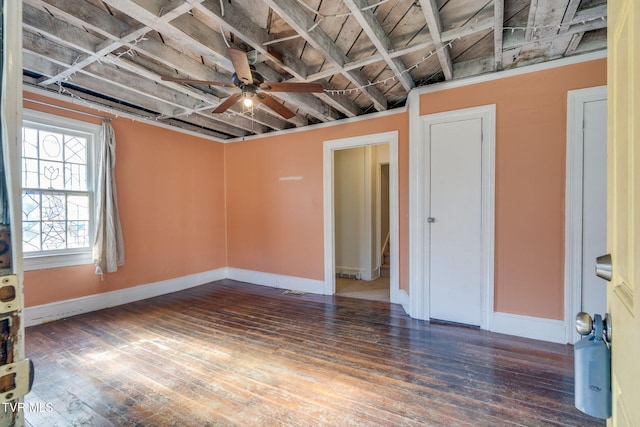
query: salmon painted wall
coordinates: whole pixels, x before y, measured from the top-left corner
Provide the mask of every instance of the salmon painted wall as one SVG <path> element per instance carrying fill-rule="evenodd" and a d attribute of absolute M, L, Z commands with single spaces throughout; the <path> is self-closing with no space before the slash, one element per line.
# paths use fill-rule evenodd
<path fill-rule="evenodd" d="M 227 194 L 228 267 L 320 280 L 324 280 L 323 187 L 323 141 L 399 130 L 399 204 L 400 234 L 399 238 L 400 266 L 400 289 L 408 289 L 408 113 L 401 113 L 365 120 L 229 144 L 225 146 Z M 302 180 L 280 181 L 279 177 L 302 176 Z"/>
<path fill-rule="evenodd" d="M 118 200 L 125 242 L 126 264 L 115 273 L 104 274 L 104 281 L 94 274 L 94 265 L 86 265 L 24 272 L 25 306 L 33 306 L 141 285 L 221 268 L 226 266 L 224 194 L 224 145 L 200 138 L 124 118 L 114 118 L 112 122 L 116 137 L 116 177 L 118 189 Z M 25 101 L 26 108 L 99 124 L 99 120 Z M 32 93 L 25 93 L 25 97 L 44 100 L 62 105 L 69 105 L 59 101 L 54 101 Z M 80 105 L 73 105 L 73 109 L 83 109 Z"/>
<path fill-rule="evenodd" d="M 399 134 L 400 288 L 408 291 L 408 113 L 398 113 L 371 119 L 248 140 L 225 145 L 121 118 L 113 121 L 118 141 L 117 181 L 128 263 L 118 273 L 106 275 L 103 283 L 90 265 L 29 272 L 25 273 L 25 305 L 30 306 L 145 284 L 226 266 L 324 281 L 323 222 L 323 141 L 398 130 Z M 496 103 L 496 190 L 495 311 L 563 320 L 565 156 L 567 90 L 606 85 L 606 59 L 423 94 L 420 98 L 420 114 L 426 114 Z M 285 176 L 303 176 L 301 181 L 279 181 Z M 46 111 L 45 107 L 25 102 L 25 107 Z M 88 120 L 82 116 L 65 113 L 75 118 Z"/>
<path fill-rule="evenodd" d="M 420 99 L 420 115 L 496 103 L 496 122 L 495 265 L 495 311 L 562 320 L 564 315 L 564 228 L 567 95 L 569 90 L 606 85 L 606 59 L 598 60 L 441 91 L 423 94 Z"/>

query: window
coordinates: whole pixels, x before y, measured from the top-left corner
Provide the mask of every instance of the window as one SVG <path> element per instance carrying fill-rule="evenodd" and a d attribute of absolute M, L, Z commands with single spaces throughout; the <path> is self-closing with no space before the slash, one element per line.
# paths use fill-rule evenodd
<path fill-rule="evenodd" d="M 25 270 L 30 270 L 91 263 L 94 218 L 93 161 L 93 145 L 99 134 L 100 126 L 47 114 L 25 111 L 22 132 L 22 167 L 21 171 L 22 191 L 22 235 Z"/>

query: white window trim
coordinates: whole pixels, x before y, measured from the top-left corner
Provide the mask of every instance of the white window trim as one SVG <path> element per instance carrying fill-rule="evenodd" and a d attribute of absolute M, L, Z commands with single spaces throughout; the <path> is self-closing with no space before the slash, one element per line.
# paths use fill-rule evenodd
<path fill-rule="evenodd" d="M 38 270 L 71 266 L 93 264 L 92 250 L 95 226 L 95 183 L 94 176 L 96 164 L 95 157 L 95 146 L 99 141 L 101 127 L 98 125 L 64 117 L 32 110 L 23 110 L 23 124 L 33 123 L 35 125 L 45 125 L 67 130 L 85 132 L 93 135 L 93 142 L 87 147 L 88 181 L 88 187 L 90 195 L 90 244 L 88 249 L 73 249 L 48 253 L 23 253 L 23 261 L 24 271 Z M 22 157 L 22 152 L 20 152 L 20 160 Z M 22 180 L 20 185 L 22 193 Z M 22 168 L 22 160 L 19 167 Z"/>

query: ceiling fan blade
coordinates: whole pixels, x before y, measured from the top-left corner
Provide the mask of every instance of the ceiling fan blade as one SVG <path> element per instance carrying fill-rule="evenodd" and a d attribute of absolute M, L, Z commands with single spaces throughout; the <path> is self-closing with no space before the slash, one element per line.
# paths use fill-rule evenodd
<path fill-rule="evenodd" d="M 162 81 L 167 81 L 185 83 L 195 84 L 199 84 L 215 86 L 228 87 L 235 87 L 235 85 L 228 83 L 219 82 L 211 81 L 196 80 L 188 79 L 177 78 L 167 77 L 162 77 Z"/>
<path fill-rule="evenodd" d="M 253 80 L 251 71 L 246 53 L 237 49 L 231 48 L 227 48 L 227 54 L 232 63 L 237 76 L 239 80 L 246 84 L 252 84 Z"/>
<path fill-rule="evenodd" d="M 225 100 L 220 104 L 217 106 L 218 107 L 211 112 L 213 113 L 222 113 L 224 112 L 240 99 L 242 95 L 241 93 L 237 93 L 232 95 Z"/>
<path fill-rule="evenodd" d="M 321 83 L 308 83 L 302 82 L 298 83 L 294 82 L 266 82 L 260 85 L 260 89 L 265 91 L 276 92 L 302 92 L 321 93 L 325 90 Z"/>
<path fill-rule="evenodd" d="M 256 102 L 260 102 L 267 106 L 276 112 L 284 118 L 288 119 L 296 115 L 294 113 L 269 95 L 262 93 L 256 93 L 255 97 L 253 98 Z"/>

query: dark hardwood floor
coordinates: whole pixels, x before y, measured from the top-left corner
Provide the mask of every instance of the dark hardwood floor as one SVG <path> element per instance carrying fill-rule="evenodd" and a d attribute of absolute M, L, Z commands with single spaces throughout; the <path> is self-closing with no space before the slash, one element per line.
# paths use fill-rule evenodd
<path fill-rule="evenodd" d="M 401 307 L 382 302 L 314 295 L 287 295 L 281 290 L 226 280 L 155 298 L 28 328 L 26 332 L 26 354 L 35 362 L 36 378 L 32 392 L 27 397 L 27 426 L 204 426 L 225 425 L 258 426 L 283 425 L 299 426 L 387 425 L 394 426 L 601 426 L 605 423 L 582 414 L 573 407 L 573 347 L 517 338 L 464 327 L 435 324 L 408 318 Z"/>

